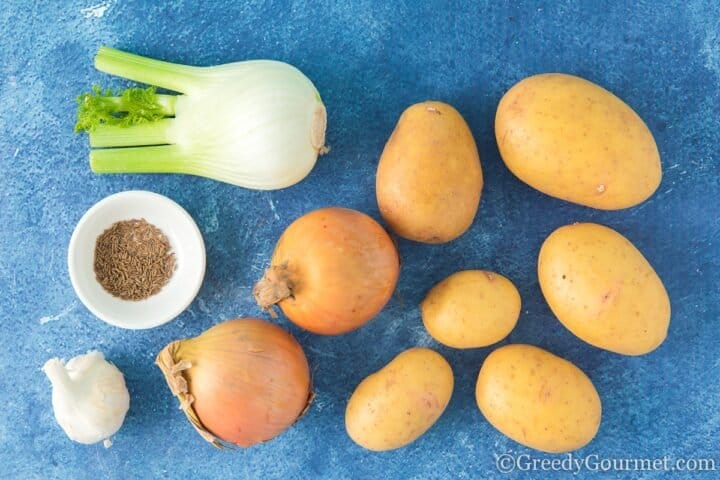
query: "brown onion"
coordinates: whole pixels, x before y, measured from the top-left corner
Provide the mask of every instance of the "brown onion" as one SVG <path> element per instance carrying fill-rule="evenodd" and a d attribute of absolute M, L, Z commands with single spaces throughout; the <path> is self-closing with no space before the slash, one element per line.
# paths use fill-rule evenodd
<path fill-rule="evenodd" d="M 214 326 L 197 337 L 172 342 L 159 353 L 156 363 L 162 371 L 173 394 L 179 398 L 182 408 L 193 425 L 203 438 L 219 447 L 225 442 L 243 447 L 247 447 L 272 439 L 287 429 L 306 411 L 312 400 L 311 380 L 308 363 L 301 346 L 288 332 L 275 325 L 260 319 L 249 318 L 230 320 Z"/>
<path fill-rule="evenodd" d="M 272 312 L 273 305 L 277 304 L 292 322 L 312 332 L 327 335 L 338 335 L 358 328 L 379 313 L 391 297 L 398 279 L 400 264 L 397 249 L 386 231 L 372 218 L 361 212 L 344 208 L 322 208 L 306 214 L 294 221 L 283 233 L 276 246 L 270 266 L 254 289 L 255 298 L 261 307 Z"/>

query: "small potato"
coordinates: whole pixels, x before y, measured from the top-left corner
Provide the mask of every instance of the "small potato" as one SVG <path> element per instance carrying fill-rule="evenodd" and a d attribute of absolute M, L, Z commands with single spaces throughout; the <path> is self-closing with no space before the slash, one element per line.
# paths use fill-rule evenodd
<path fill-rule="evenodd" d="M 433 287 L 421 304 L 421 312 L 424 325 L 432 337 L 444 345 L 456 348 L 477 348 L 487 346 L 502 340 L 510 333 L 516 324 L 520 313 L 521 305 L 520 295 L 511 281 L 496 273 L 478 270 L 468 270 L 455 273 Z"/>
<path fill-rule="evenodd" d="M 666 339 L 671 311 L 668 295 L 661 280 L 648 262 L 629 240 L 610 228 L 592 223 L 578 223 L 558 228 L 546 239 L 541 248 L 538 263 L 538 274 L 540 287 L 552 311 L 564 326 L 581 339 L 594 346 L 625 355 L 641 355 L 656 349 Z"/>
<path fill-rule="evenodd" d="M 589 443 L 597 432 L 601 419 L 601 402 L 598 394 L 590 379 L 572 363 L 540 348 L 528 345 L 514 344 L 498 348 L 487 357 L 480 370 L 476 386 L 476 399 L 478 407 L 489 423 L 502 433 L 521 444 L 544 452 L 557 453 L 566 452 L 580 448 Z"/>
<path fill-rule="evenodd" d="M 376 194 L 380 212 L 388 226 L 400 236 L 415 241 L 429 243 L 444 243 L 457 238 L 467 230 L 472 223 L 478 208 L 483 184 L 483 178 L 478 151 L 471 132 L 461 115 L 450 105 L 439 102 L 428 101 L 410 106 L 401 116 L 383 151 L 378 167 L 376 181 Z"/>
<path fill-rule="evenodd" d="M 444 411 L 451 397 L 454 384 L 453 372 L 449 364 L 440 354 L 425 348 L 412 348 L 401 353 L 379 371 L 369 376 L 360 383 L 348 402 L 345 419 L 348 435 L 359 445 L 370 450 L 379 451 L 397 449 L 414 441 L 432 426 Z"/>
<path fill-rule="evenodd" d="M 606 210 L 622 209 L 639 204 L 651 196 L 660 184 L 662 174 L 659 154 L 654 138 L 643 120 L 623 101 L 598 85 L 571 75 L 553 73 L 533 76 L 520 81 L 507 92 L 500 101 L 495 118 L 495 134 L 501 156 L 508 167 L 520 180 L 548 195 L 586 206 Z"/>

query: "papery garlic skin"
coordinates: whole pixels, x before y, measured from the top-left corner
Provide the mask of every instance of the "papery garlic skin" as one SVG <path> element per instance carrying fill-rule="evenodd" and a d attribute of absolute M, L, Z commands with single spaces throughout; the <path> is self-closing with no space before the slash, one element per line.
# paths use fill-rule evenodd
<path fill-rule="evenodd" d="M 122 374 L 118 368 L 106 360 L 101 351 L 91 351 L 86 354 L 75 357 L 65 364 L 58 358 L 49 359 L 42 368 L 52 383 L 52 403 L 56 420 L 70 439 L 83 444 L 93 444 L 107 439 L 119 430 L 129 408 L 130 397 Z"/>

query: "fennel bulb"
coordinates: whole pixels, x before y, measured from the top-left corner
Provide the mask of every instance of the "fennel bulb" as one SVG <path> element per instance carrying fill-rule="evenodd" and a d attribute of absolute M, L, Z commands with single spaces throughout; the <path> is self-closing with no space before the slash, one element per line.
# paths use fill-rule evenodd
<path fill-rule="evenodd" d="M 146 89 L 132 88 L 118 96 L 97 89 L 79 97 L 77 131 L 88 131 L 91 145 L 90 162 L 92 170 L 98 173 L 181 173 L 198 175 L 253 189 L 268 190 L 283 188 L 299 182 L 312 170 L 319 154 L 325 153 L 326 110 L 312 82 L 296 68 L 283 62 L 264 60 L 245 61 L 210 67 L 185 66 L 151 59 L 102 46 L 94 60 L 98 70 L 154 86 Z M 155 86 L 182 93 L 178 96 L 157 94 Z"/>

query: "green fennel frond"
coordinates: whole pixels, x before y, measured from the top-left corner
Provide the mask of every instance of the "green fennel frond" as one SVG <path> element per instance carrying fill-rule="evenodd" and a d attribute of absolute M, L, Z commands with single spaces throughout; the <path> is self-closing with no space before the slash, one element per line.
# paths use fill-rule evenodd
<path fill-rule="evenodd" d="M 91 92 L 85 93 L 77 97 L 77 121 L 74 129 L 76 133 L 83 132 L 91 132 L 101 125 L 108 125 L 125 127 L 158 121 L 166 116 L 166 112 L 163 106 L 159 103 L 156 91 L 156 87 L 152 86 L 145 88 L 131 88 L 124 91 L 119 96 L 109 88 L 103 91 L 100 86 L 94 85 Z"/>

